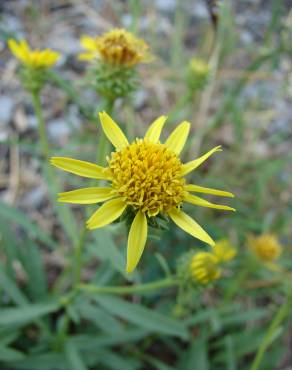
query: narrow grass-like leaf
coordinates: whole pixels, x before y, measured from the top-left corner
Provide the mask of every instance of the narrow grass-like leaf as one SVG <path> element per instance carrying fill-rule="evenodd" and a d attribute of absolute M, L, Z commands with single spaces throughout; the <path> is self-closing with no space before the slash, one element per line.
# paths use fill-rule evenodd
<path fill-rule="evenodd" d="M 68 366 L 65 356 L 60 353 L 50 352 L 39 355 L 35 355 L 29 356 L 23 359 L 16 361 L 7 362 L 7 368 L 25 370 L 72 370 Z"/>
<path fill-rule="evenodd" d="M 65 355 L 67 359 L 68 364 L 70 369 L 75 370 L 87 370 L 87 367 L 84 362 L 78 350 L 72 342 L 67 342 L 65 346 Z"/>
<path fill-rule="evenodd" d="M 15 223 L 21 226 L 30 234 L 34 237 L 40 240 L 52 248 L 56 248 L 56 244 L 44 231 L 39 228 L 37 224 L 32 221 L 21 211 L 17 209 L 12 207 L 5 203 L 0 201 L 0 215 L 4 218 L 13 223 Z"/>
<path fill-rule="evenodd" d="M 152 331 L 157 333 L 176 336 L 186 339 L 188 335 L 185 326 L 181 323 L 172 318 L 168 317 L 164 314 L 160 313 L 156 310 L 155 311 L 144 307 L 142 305 L 138 304 L 131 303 L 117 297 L 102 295 L 104 296 L 96 296 L 95 299 L 99 304 L 113 314 L 126 320 L 136 325 Z"/>
<path fill-rule="evenodd" d="M 40 317 L 46 315 L 55 311 L 61 306 L 57 301 L 52 301 L 54 302 L 41 303 L 29 305 L 17 308 L 6 308 L 1 310 L 0 315 L 0 325 L 6 326 L 23 325 L 35 320 Z"/>
<path fill-rule="evenodd" d="M 207 349 L 208 342 L 206 340 L 203 335 L 203 337 L 202 338 L 198 338 L 193 341 L 186 355 L 186 356 L 185 360 L 180 368 L 182 370 L 192 370 L 196 369 L 201 370 L 208 370 L 209 368 L 209 363 Z"/>
<path fill-rule="evenodd" d="M 95 325 L 106 333 L 118 334 L 118 333 L 123 331 L 123 327 L 121 323 L 112 316 L 107 313 L 108 312 L 101 308 L 87 302 L 83 302 L 82 304 L 78 306 L 78 310 L 83 318 L 88 320 L 94 323 Z"/>
<path fill-rule="evenodd" d="M 27 240 L 27 241 L 23 243 L 22 247 L 19 251 L 21 261 L 27 274 L 27 287 L 30 294 L 33 299 L 38 301 L 43 300 L 46 294 L 47 290 L 47 281 L 46 274 L 44 269 L 42 257 L 39 249 L 37 245 L 32 241 Z"/>
<path fill-rule="evenodd" d="M 28 304 L 28 300 L 27 298 L 22 292 L 14 281 L 6 275 L 5 271 L 2 265 L 0 263 L 0 285 L 2 288 L 13 301 L 18 305 L 24 305 Z M 0 319 L 1 321 L 1 316 Z"/>
<path fill-rule="evenodd" d="M 22 359 L 25 357 L 23 353 L 14 349 L 6 347 L 0 345 L 0 361 L 6 362 L 7 361 L 17 361 Z"/>

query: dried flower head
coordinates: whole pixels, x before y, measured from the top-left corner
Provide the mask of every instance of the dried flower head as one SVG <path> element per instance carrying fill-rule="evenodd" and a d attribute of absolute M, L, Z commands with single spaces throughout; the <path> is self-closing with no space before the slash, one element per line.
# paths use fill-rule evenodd
<path fill-rule="evenodd" d="M 264 234 L 258 237 L 250 237 L 248 241 L 249 246 L 252 251 L 258 258 L 264 262 L 272 262 L 279 258 L 279 255 L 280 257 L 282 251 L 282 247 L 279 242 L 276 236 L 272 234 Z"/>
<path fill-rule="evenodd" d="M 219 278 L 221 274 L 221 270 L 219 264 L 218 258 L 214 254 L 210 252 L 198 252 L 192 257 L 190 265 L 190 274 L 193 279 L 197 282 L 203 284 L 207 284 Z"/>
<path fill-rule="evenodd" d="M 52 67 L 57 61 L 60 57 L 60 53 L 54 51 L 50 49 L 40 50 L 37 49 L 35 50 L 30 49 L 28 43 L 24 40 L 17 41 L 13 39 L 8 39 L 8 45 L 11 51 L 18 60 L 26 67 L 33 69 L 43 69 Z"/>
<path fill-rule="evenodd" d="M 78 56 L 82 60 L 89 60 L 98 59 L 107 64 L 110 64 L 115 66 L 132 67 L 142 62 L 146 62 L 150 60 L 151 56 L 148 51 L 149 47 L 145 41 L 136 37 L 131 33 L 123 29 L 114 29 L 100 36 L 94 38 L 86 35 L 81 37 L 81 44 L 86 51 Z"/>
<path fill-rule="evenodd" d="M 87 226 L 90 230 L 108 225 L 120 217 L 127 208 L 134 214 L 129 233 L 127 255 L 127 272 L 132 272 L 139 262 L 146 243 L 148 222 L 152 218 L 160 214 L 170 217 L 178 226 L 191 235 L 211 245 L 215 244 L 211 237 L 203 230 L 201 226 L 181 209 L 181 205 L 185 202 L 200 206 L 225 210 L 235 210 L 228 206 L 214 204 L 191 193 L 195 192 L 213 194 L 220 196 L 233 197 L 231 193 L 187 183 L 185 176 L 198 167 L 214 153 L 221 150 L 220 147 L 216 147 L 197 159 L 183 164 L 179 157 L 187 139 L 190 127 L 189 123 L 184 121 L 173 131 L 164 143 L 160 143 L 160 134 L 167 117 L 161 116 L 152 123 L 143 139 L 136 139 L 130 144 L 120 128 L 107 113 L 101 112 L 100 119 L 104 133 L 113 145 L 115 150 L 108 159 L 108 167 L 102 167 L 92 163 L 63 157 L 53 157 L 51 161 L 56 167 L 81 176 L 109 181 L 109 185 L 105 187 L 95 187 L 75 190 L 59 194 L 59 201 L 63 202 L 85 204 L 91 204 L 107 201 L 87 220 Z"/>

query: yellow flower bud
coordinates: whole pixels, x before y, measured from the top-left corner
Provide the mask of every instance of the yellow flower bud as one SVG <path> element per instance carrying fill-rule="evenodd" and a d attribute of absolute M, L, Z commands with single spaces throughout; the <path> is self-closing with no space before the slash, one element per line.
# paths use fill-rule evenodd
<path fill-rule="evenodd" d="M 195 254 L 192 259 L 190 265 L 190 274 L 193 279 L 198 282 L 202 284 L 207 284 L 219 278 L 221 274 L 221 270 L 219 266 L 219 262 L 217 257 L 213 253 L 207 252 L 200 252 Z"/>

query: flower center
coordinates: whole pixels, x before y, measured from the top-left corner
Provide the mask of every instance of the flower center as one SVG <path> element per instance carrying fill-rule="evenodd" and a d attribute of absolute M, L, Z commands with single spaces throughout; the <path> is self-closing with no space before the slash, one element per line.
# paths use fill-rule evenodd
<path fill-rule="evenodd" d="M 148 47 L 146 43 L 142 40 L 136 38 L 129 33 L 123 30 L 114 30 L 98 38 L 97 39 L 97 47 L 102 58 L 105 62 L 110 63 L 116 65 L 121 65 L 130 67 L 140 62 L 143 58 L 146 51 Z"/>
<path fill-rule="evenodd" d="M 121 197 L 125 197 L 127 203 L 135 208 L 147 213 L 150 216 L 155 216 L 160 212 L 165 213 L 182 203 L 184 196 L 184 187 L 185 181 L 181 174 L 182 165 L 177 155 L 172 152 L 164 145 L 159 143 L 155 144 L 137 138 L 135 142 L 120 151 L 112 153 L 109 163 L 109 168 L 112 179 L 112 185 Z"/>

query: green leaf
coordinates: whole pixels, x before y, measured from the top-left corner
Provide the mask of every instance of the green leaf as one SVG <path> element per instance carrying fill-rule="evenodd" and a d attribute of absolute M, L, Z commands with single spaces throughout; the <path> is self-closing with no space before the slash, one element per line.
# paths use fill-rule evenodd
<path fill-rule="evenodd" d="M 55 242 L 42 230 L 37 226 L 37 224 L 30 220 L 27 215 L 22 212 L 21 211 L 10 206 L 5 203 L 0 201 L 0 215 L 4 218 L 9 221 L 17 224 L 24 228 L 27 232 L 44 243 L 52 248 L 56 248 L 57 246 Z"/>
<path fill-rule="evenodd" d="M 209 364 L 207 346 L 207 342 L 204 336 L 202 337 L 198 337 L 194 339 L 186 355 L 186 358 L 181 369 L 184 370 L 192 370 L 196 369 L 201 370 L 208 370 L 209 368 Z"/>
<path fill-rule="evenodd" d="M 94 297 L 97 302 L 109 312 L 128 321 L 129 322 L 146 329 L 162 334 L 177 336 L 186 339 L 188 336 L 187 330 L 183 324 L 170 317 L 166 316 L 166 315 L 145 307 L 141 305 L 128 302 L 118 297 L 103 295 Z"/>
<path fill-rule="evenodd" d="M 90 349 L 94 350 L 98 347 L 111 346 L 121 345 L 121 344 L 134 342 L 139 341 L 143 339 L 149 335 L 149 331 L 143 329 L 137 328 L 128 328 L 117 335 L 107 335 L 109 334 L 103 335 L 77 335 L 70 338 L 75 344 L 79 349 L 83 351 L 87 349 L 90 350 Z"/>
<path fill-rule="evenodd" d="M 231 335 L 227 335 L 226 337 L 225 335 L 225 344 L 226 362 L 226 369 L 229 370 L 235 370 L 238 368 L 236 364 L 236 357 L 234 351 L 234 346 L 233 339 Z"/>
<path fill-rule="evenodd" d="M 17 257 L 18 253 L 18 249 L 19 243 L 16 237 L 15 233 L 12 232 L 11 227 L 11 222 L 10 222 L 5 219 L 0 215 L 0 246 L 3 247 L 4 253 L 6 258 L 5 269 L 7 274 L 8 272 L 9 277 L 13 279 L 15 276 L 15 272 L 13 266 L 13 262 Z"/>
<path fill-rule="evenodd" d="M 5 273 L 4 269 L 0 263 L 0 285 L 2 288 L 7 294 L 16 304 L 20 305 L 24 305 L 28 304 L 28 300 L 26 296 L 23 294 L 14 281 L 8 277 Z M 1 316 L 0 319 L 1 321 Z"/>
<path fill-rule="evenodd" d="M 9 362 L 7 368 L 17 369 L 24 370 L 71 370 L 67 365 L 66 357 L 62 354 L 50 352 L 50 353 L 41 354 L 41 355 L 30 356 L 19 361 L 13 361 Z"/>
<path fill-rule="evenodd" d="M 78 349 L 76 347 L 73 342 L 67 342 L 65 346 L 65 355 L 67 359 L 70 369 L 75 370 L 87 370 L 87 368 L 82 359 Z"/>
<path fill-rule="evenodd" d="M 111 263 L 115 270 L 119 271 L 127 280 L 129 280 L 129 276 L 125 271 L 126 262 L 125 255 L 121 253 L 121 252 L 117 247 L 109 230 L 104 229 L 102 230 L 97 230 L 93 232 L 93 236 L 96 244 L 91 247 L 91 252 L 98 256 L 102 261 L 107 260 Z"/>
<path fill-rule="evenodd" d="M 33 321 L 42 316 L 46 315 L 55 311 L 60 307 L 60 304 L 56 301 L 53 302 L 41 303 L 29 305 L 17 308 L 5 308 L 0 311 L 0 325 L 6 326 L 23 325 L 27 324 L 29 322 Z"/>
<path fill-rule="evenodd" d="M 0 345 L 0 361 L 17 361 L 22 359 L 25 357 L 24 354 L 19 351 L 6 347 Z"/>
<path fill-rule="evenodd" d="M 79 232 L 72 212 L 68 205 L 62 204 L 57 201 L 57 194 L 60 190 L 55 180 L 55 174 L 52 167 L 48 164 L 43 164 L 43 173 L 45 177 L 47 184 L 49 184 L 48 189 L 50 196 L 50 198 L 53 204 L 59 220 L 71 241 L 74 243 L 72 244 L 78 243 L 78 236 Z"/>
<path fill-rule="evenodd" d="M 22 244 L 22 248 L 19 250 L 20 260 L 27 274 L 27 282 L 26 284 L 29 292 L 32 298 L 37 301 L 43 300 L 46 295 L 47 289 L 47 281 L 43 263 L 42 256 L 38 247 L 33 241 L 28 240 Z"/>
<path fill-rule="evenodd" d="M 154 366 L 155 369 L 160 370 L 175 370 L 175 368 L 170 366 L 163 363 L 159 360 L 156 359 L 149 356 L 147 356 L 147 360 L 150 364 Z"/>
<path fill-rule="evenodd" d="M 242 312 L 238 312 L 234 314 L 230 314 L 225 317 L 222 318 L 222 322 L 225 327 L 225 325 L 236 324 L 241 324 L 254 320 L 258 320 L 262 318 L 267 315 L 268 311 L 264 308 L 256 308 Z"/>
<path fill-rule="evenodd" d="M 79 312 L 82 317 L 92 322 L 99 328 L 103 331 L 107 333 L 117 333 L 123 331 L 123 327 L 121 323 L 112 316 L 107 313 L 106 311 L 101 308 L 87 302 L 82 302 L 78 307 Z"/>

